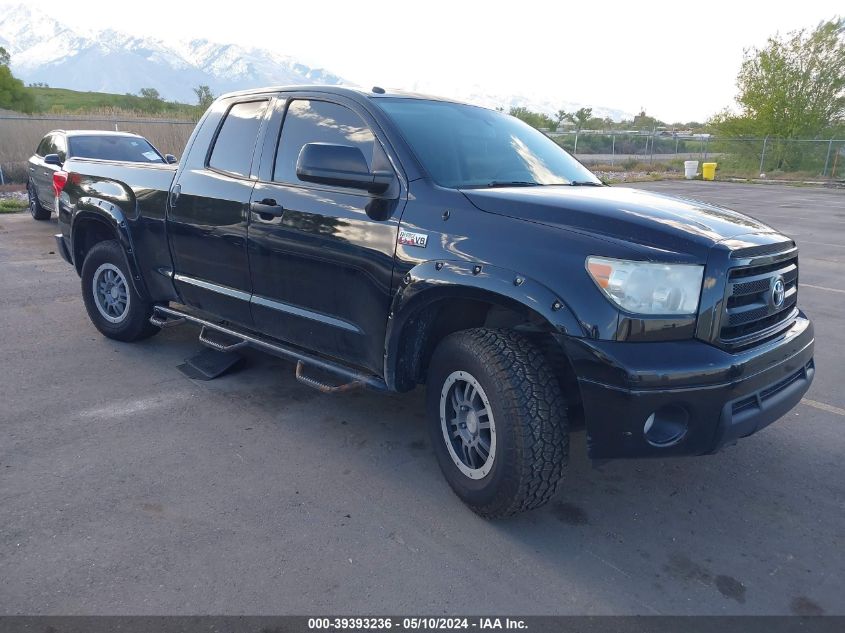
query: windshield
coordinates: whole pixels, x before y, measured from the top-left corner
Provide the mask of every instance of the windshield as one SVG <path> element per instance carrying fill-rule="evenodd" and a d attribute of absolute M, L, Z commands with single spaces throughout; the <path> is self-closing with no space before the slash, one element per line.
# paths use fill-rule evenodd
<path fill-rule="evenodd" d="M 145 139 L 139 137 L 103 135 L 92 135 L 90 136 L 70 136 L 68 140 L 68 152 L 71 157 L 132 162 L 153 163 L 164 163 L 165 161 L 155 148 Z"/>
<path fill-rule="evenodd" d="M 596 177 L 558 145 L 542 133 L 512 116 L 479 107 L 446 102 L 401 98 L 380 98 L 376 101 L 396 125 L 426 170 L 438 185 L 450 188 L 466 188 L 515 185 L 602 184 Z"/>

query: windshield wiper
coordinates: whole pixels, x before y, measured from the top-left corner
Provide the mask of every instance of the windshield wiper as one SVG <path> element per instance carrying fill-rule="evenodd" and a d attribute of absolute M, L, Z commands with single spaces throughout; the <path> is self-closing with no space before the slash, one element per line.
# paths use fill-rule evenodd
<path fill-rule="evenodd" d="M 588 181 L 570 181 L 569 186 L 604 186 L 602 182 Z"/>
<path fill-rule="evenodd" d="M 493 181 L 481 186 L 486 188 L 505 187 L 517 187 L 538 186 L 541 184 L 533 181 Z"/>

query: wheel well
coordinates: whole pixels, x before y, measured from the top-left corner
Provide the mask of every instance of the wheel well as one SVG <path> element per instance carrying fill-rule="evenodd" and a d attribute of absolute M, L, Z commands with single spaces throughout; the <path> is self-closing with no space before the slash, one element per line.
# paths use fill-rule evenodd
<path fill-rule="evenodd" d="M 395 380 L 396 388 L 401 391 L 410 390 L 416 385 L 425 383 L 429 362 L 438 343 L 450 334 L 462 330 L 480 327 L 517 330 L 533 341 L 544 351 L 547 361 L 557 376 L 562 390 L 570 406 L 570 422 L 576 425 L 583 421 L 580 392 L 573 367 L 560 345 L 553 336 L 554 328 L 543 316 L 523 305 L 504 299 L 443 298 L 425 307 L 408 320 L 401 331 L 399 348 L 397 352 Z"/>
<path fill-rule="evenodd" d="M 114 231 L 109 225 L 102 221 L 94 219 L 84 219 L 74 229 L 74 237 L 73 242 L 74 256 L 73 260 L 78 273 L 81 273 L 83 263 L 87 254 L 95 244 L 105 241 L 117 239 Z"/>

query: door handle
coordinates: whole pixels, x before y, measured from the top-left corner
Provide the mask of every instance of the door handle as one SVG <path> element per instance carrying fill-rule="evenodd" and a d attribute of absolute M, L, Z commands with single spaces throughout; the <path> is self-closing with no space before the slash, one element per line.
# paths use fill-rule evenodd
<path fill-rule="evenodd" d="M 270 221 L 274 218 L 278 218 L 282 216 L 284 212 L 284 207 L 277 204 L 275 200 L 269 199 L 263 199 L 262 201 L 251 203 L 250 208 L 252 212 L 257 214 L 264 220 Z"/>

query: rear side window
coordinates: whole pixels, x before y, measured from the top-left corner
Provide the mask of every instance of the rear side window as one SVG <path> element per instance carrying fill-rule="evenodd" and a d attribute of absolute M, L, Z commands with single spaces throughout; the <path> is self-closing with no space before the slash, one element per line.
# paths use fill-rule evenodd
<path fill-rule="evenodd" d="M 358 114 L 343 106 L 327 102 L 301 99 L 290 102 L 284 121 L 274 169 L 274 181 L 294 183 L 299 182 L 296 173 L 296 164 L 300 152 L 304 144 L 318 142 L 357 146 L 362 152 L 372 172 L 374 159 L 378 170 L 387 164 L 387 159 L 376 140 L 372 131 Z"/>
<path fill-rule="evenodd" d="M 61 160 L 65 161 L 67 157 L 67 143 L 63 135 L 59 134 L 53 136 L 54 153 L 58 154 Z"/>
<path fill-rule="evenodd" d="M 52 154 L 58 154 L 58 148 L 56 142 L 56 134 L 47 134 L 39 145 L 37 152 L 42 157 Z"/>
<path fill-rule="evenodd" d="M 50 153 L 49 150 L 51 136 L 47 135 L 40 142 L 36 151 L 36 155 L 43 157 Z"/>
<path fill-rule="evenodd" d="M 209 161 L 209 166 L 215 169 L 240 176 L 248 176 L 262 118 L 266 109 L 268 101 L 264 100 L 235 104 L 229 111 L 225 118 L 214 145 Z"/>
<path fill-rule="evenodd" d="M 151 163 L 161 164 L 165 162 L 157 150 L 145 138 L 135 137 L 104 135 L 82 135 L 78 136 L 71 136 L 68 140 L 70 157 L 132 162 Z"/>

